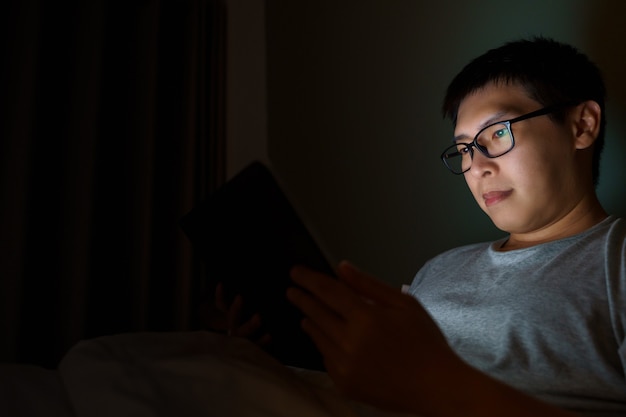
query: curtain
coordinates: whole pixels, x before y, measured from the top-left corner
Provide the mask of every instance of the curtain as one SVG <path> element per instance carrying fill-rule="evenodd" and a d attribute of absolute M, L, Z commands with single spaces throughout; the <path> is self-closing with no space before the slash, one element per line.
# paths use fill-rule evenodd
<path fill-rule="evenodd" d="M 202 269 L 177 221 L 224 180 L 224 58 L 225 10 L 220 0 L 155 1 L 124 1 L 91 0 L 69 5 L 64 2 L 13 1 L 0 12 L 2 59 L 0 78 L 0 295 L 0 360 L 54 367 L 67 349 L 79 340 L 109 334 L 134 331 L 170 331 L 194 329 L 194 307 L 202 292 Z"/>

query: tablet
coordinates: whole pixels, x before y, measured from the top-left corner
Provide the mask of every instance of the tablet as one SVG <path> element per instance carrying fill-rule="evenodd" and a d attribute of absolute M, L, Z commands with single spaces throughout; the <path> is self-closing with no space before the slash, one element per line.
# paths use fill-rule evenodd
<path fill-rule="evenodd" d="M 269 352 L 285 365 L 311 369 L 324 370 L 321 356 L 308 336 L 301 330 L 300 323 L 302 315 L 286 298 L 286 289 L 294 285 L 289 276 L 290 269 L 298 263 L 333 276 L 334 271 L 310 232 L 268 167 L 256 160 L 241 171 L 180 220 L 180 225 L 204 263 L 210 288 L 222 282 L 227 297 L 230 301 L 237 294 L 242 295 L 246 312 L 259 312 L 264 328 L 271 335 L 272 341 Z"/>

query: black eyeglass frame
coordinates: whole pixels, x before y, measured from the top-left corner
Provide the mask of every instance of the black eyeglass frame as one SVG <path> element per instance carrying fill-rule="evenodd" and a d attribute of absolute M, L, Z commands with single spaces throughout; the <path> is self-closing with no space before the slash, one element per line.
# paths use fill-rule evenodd
<path fill-rule="evenodd" d="M 465 145 L 465 149 L 470 152 L 470 157 L 473 163 L 474 150 L 471 148 L 476 148 L 482 155 L 492 159 L 505 155 L 513 149 L 515 145 L 515 140 L 513 132 L 511 128 L 511 124 L 528 119 L 545 115 L 561 110 L 564 108 L 580 104 L 580 101 L 551 105 L 509 120 L 495 122 L 482 128 L 475 136 L 471 143 L 456 143 L 446 148 L 443 152 L 440 157 L 447 169 L 455 175 L 459 175 L 463 174 L 471 169 L 471 165 L 464 171 L 458 172 L 448 165 L 447 160 L 451 156 L 457 156 L 454 154 L 459 154 L 458 149 L 458 145 Z M 507 151 L 494 155 L 490 155 L 485 147 L 481 146 L 477 141 L 482 132 L 489 128 L 499 124 L 505 124 L 511 136 L 511 146 Z M 449 152 L 453 148 L 458 151 L 454 153 Z"/>

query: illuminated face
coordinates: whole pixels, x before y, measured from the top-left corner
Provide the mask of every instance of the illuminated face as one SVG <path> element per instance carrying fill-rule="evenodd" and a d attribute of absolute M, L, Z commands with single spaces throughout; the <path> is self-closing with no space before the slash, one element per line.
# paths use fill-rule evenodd
<path fill-rule="evenodd" d="M 581 173 L 580 162 L 576 157 L 576 150 L 574 129 L 567 123 L 557 123 L 546 115 L 514 123 L 511 127 L 515 140 L 515 147 L 509 152 L 497 158 L 487 158 L 479 152 L 474 152 L 471 168 L 464 174 L 466 182 L 479 205 L 499 229 L 514 234 L 533 233 L 555 224 L 567 214 L 581 201 L 586 191 L 579 177 Z M 499 121 L 505 121 L 542 108 L 541 104 L 530 98 L 522 87 L 512 84 L 490 84 L 465 98 L 460 104 L 454 136 L 458 142 L 469 143 L 481 128 Z"/>

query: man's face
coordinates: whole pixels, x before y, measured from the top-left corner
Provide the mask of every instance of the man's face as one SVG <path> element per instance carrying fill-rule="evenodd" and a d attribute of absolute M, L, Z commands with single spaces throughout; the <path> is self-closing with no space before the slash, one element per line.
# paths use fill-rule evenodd
<path fill-rule="evenodd" d="M 476 201 L 498 228 L 513 234 L 534 233 L 552 225 L 572 210 L 582 199 L 585 191 L 579 180 L 580 171 L 576 157 L 576 149 L 573 129 L 569 123 L 560 124 L 555 122 L 546 115 L 514 123 L 511 127 L 515 140 L 515 147 L 508 153 L 493 160 L 475 150 L 471 169 L 464 174 L 467 183 Z M 543 106 L 527 96 L 523 88 L 517 85 L 489 84 L 482 89 L 468 96 L 461 102 L 454 134 L 458 142 L 470 143 L 480 128 L 495 122 L 508 120 L 539 109 Z"/>

